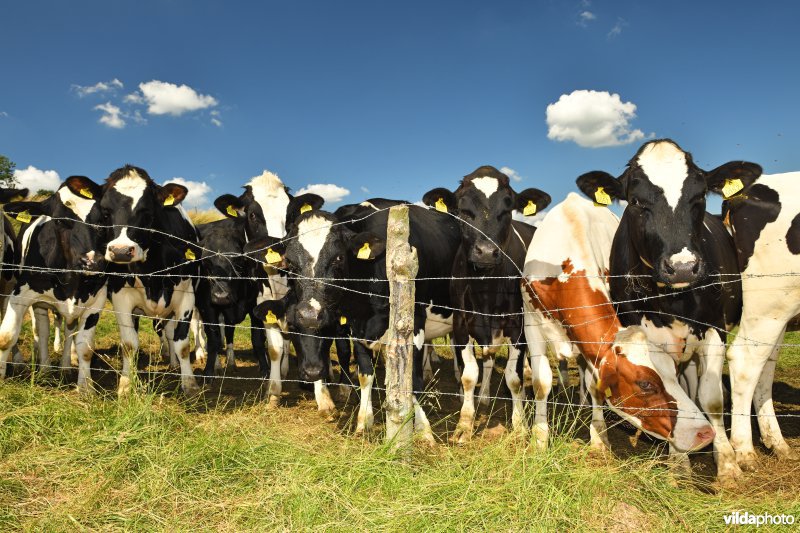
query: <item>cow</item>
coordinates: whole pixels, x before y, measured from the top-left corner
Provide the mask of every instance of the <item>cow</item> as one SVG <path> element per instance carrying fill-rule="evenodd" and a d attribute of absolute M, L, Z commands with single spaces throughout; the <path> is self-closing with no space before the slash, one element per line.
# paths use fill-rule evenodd
<path fill-rule="evenodd" d="M 78 390 L 89 394 L 93 389 L 90 370 L 94 332 L 107 298 L 104 252 L 108 233 L 99 225 L 104 221 L 100 207 L 101 187 L 85 176 L 69 176 L 51 197 L 41 202 L 13 202 L 6 205 L 6 212 L 24 223 L 16 244 L 20 252 L 20 263 L 16 285 L 8 302 L 0 329 L 0 375 L 4 376 L 10 348 L 16 343 L 26 310 L 31 306 L 44 309 L 44 319 L 37 317 L 40 338 L 39 357 L 42 364 L 49 364 L 48 344 L 49 332 L 48 307 L 58 313 L 65 321 L 68 333 L 75 336 L 73 343 L 78 356 Z M 62 359 L 62 366 L 69 366 L 70 347 L 66 345 Z"/>
<path fill-rule="evenodd" d="M 248 242 L 271 238 L 282 239 L 286 234 L 286 226 L 292 221 L 287 219 L 287 215 L 294 216 L 299 213 L 320 208 L 324 201 L 317 195 L 310 193 L 293 196 L 277 175 L 265 169 L 261 175 L 254 177 L 244 186 L 245 192 L 238 196 L 227 194 L 221 195 L 213 203 L 226 217 L 244 220 L 245 236 Z M 275 322 L 265 326 L 268 362 L 264 354 L 255 353 L 259 360 L 260 370 L 264 377 L 269 376 L 269 402 L 274 405 L 279 401 L 282 389 L 281 376 L 288 368 L 288 359 L 283 357 L 285 349 L 281 326 Z M 257 295 L 257 302 L 278 299 L 285 295 L 287 290 L 287 282 L 285 274 L 272 266 L 269 262 L 262 261 L 255 266 L 260 278 Z"/>
<path fill-rule="evenodd" d="M 387 281 L 385 253 L 388 212 L 362 205 L 363 211 L 348 224 L 344 224 L 332 214 L 322 211 L 313 211 L 302 214 L 294 221 L 285 240 L 269 245 L 267 253 L 279 254 L 280 265 L 289 272 L 290 291 L 283 299 L 261 303 L 256 312 L 268 322 L 285 319 L 289 336 L 297 353 L 300 379 L 314 382 L 319 409 L 326 412 L 334 407 L 323 381 L 329 370 L 329 350 L 338 325 L 345 321 L 351 328 L 361 396 L 355 432 L 359 434 L 369 431 L 373 424 L 371 390 L 374 379 L 373 352 L 379 352 L 386 342 L 389 319 L 389 285 Z M 429 335 L 439 336 L 438 332 L 426 331 L 427 314 L 441 315 L 450 307 L 448 284 L 436 279 L 448 276 L 459 240 L 459 227 L 453 218 L 412 204 L 409 208 L 410 243 L 417 251 L 419 260 L 418 279 L 415 284 L 413 389 L 417 392 L 422 390 L 422 346 Z M 415 398 L 415 428 L 427 441 L 433 441 L 433 435 L 423 409 Z"/>
<path fill-rule="evenodd" d="M 144 169 L 129 164 L 112 172 L 104 183 L 100 205 L 105 221 L 111 228 L 104 256 L 107 263 L 116 265 L 108 283 L 109 293 L 118 323 L 122 347 L 123 367 L 118 386 L 118 395 L 129 393 L 139 342 L 133 317 L 142 315 L 157 319 L 167 319 L 167 342 L 172 344 L 171 351 L 178 356 L 181 372 L 181 385 L 185 394 L 192 395 L 199 392 L 189 357 L 189 329 L 195 303 L 195 283 L 198 276 L 197 258 L 200 254 L 197 231 L 180 204 L 188 192 L 185 186 L 173 183 L 158 186 Z"/>
<path fill-rule="evenodd" d="M 575 193 L 570 193 L 563 202 L 550 209 L 539 225 L 529 247 L 525 263 L 522 293 L 525 306 L 525 336 L 530 353 L 535 396 L 534 433 L 536 444 L 545 447 L 549 433 L 546 401 L 552 384 L 552 374 L 547 357 L 547 345 L 562 358 L 573 358 L 573 346 L 577 346 L 587 366 L 583 376 L 592 401 L 592 422 L 590 426 L 590 446 L 596 450 L 606 450 L 609 445 L 603 413 L 604 404 L 644 433 L 669 442 L 673 452 L 685 452 L 703 448 L 713 441 L 715 431 L 678 383 L 672 358 L 659 348 L 648 343 L 644 332 L 640 326 L 623 327 L 613 308 L 607 282 L 612 242 L 620 220 L 604 205 L 596 205 Z"/>
<path fill-rule="evenodd" d="M 0 255 L 3 264 L 0 268 L 0 313 L 5 310 L 7 300 L 15 284 L 17 271 L 13 266 L 19 263 L 18 251 L 15 247 L 16 233 L 10 222 L 3 214 L 2 205 L 13 200 L 24 199 L 28 194 L 28 189 L 17 189 L 11 188 L 0 188 L 0 217 L 3 221 L 0 225 Z M 13 349 L 15 363 L 22 363 L 22 355 L 16 345 Z"/>
<path fill-rule="evenodd" d="M 724 429 L 722 374 L 727 333 L 740 319 L 742 297 L 738 266 L 733 241 L 720 219 L 706 212 L 706 195 L 708 191 L 721 191 L 726 181 L 753 170 L 753 164 L 739 161 L 730 162 L 708 171 L 698 168 L 691 155 L 670 139 L 659 139 L 644 143 L 629 162 L 625 171 L 617 179 L 604 171 L 589 172 L 577 178 L 578 187 L 590 198 L 600 203 L 610 203 L 612 198 L 628 201 L 613 241 L 610 262 L 610 291 L 622 326 L 640 325 L 645 329 L 649 340 L 671 355 L 677 365 L 695 362 L 701 374 L 697 391 L 699 404 L 710 420 L 715 431 L 714 452 L 719 481 L 723 484 L 732 484 L 741 472 Z"/>
<path fill-rule="evenodd" d="M 482 401 L 488 401 L 488 393 L 495 353 L 504 343 L 508 343 L 508 361 L 505 372 L 505 379 L 512 396 L 512 424 L 515 431 L 525 432 L 523 405 L 524 392 L 522 371 L 524 361 L 520 355 L 525 349 L 523 334 L 522 301 L 520 290 L 520 279 L 528 245 L 535 231 L 533 226 L 512 220 L 512 211 L 517 210 L 529 215 L 539 212 L 550 204 L 550 195 L 533 187 L 516 193 L 511 186 L 508 176 L 491 166 L 481 166 L 463 178 L 459 187 L 453 192 L 445 188 L 435 188 L 423 196 L 424 203 L 458 218 L 461 235 L 451 272 L 450 295 L 454 309 L 452 338 L 457 360 L 463 367 L 461 377 L 464 399 L 458 424 L 452 437 L 454 441 L 461 443 L 471 440 L 475 416 L 474 391 L 480 372 L 475 356 L 473 343 L 483 348 L 483 377 L 480 394 Z"/>
<path fill-rule="evenodd" d="M 800 172 L 764 175 L 756 164 L 748 164 L 722 186 L 726 216 L 736 247 L 739 267 L 742 273 L 743 307 L 739 330 L 727 353 L 732 392 L 731 443 L 735 451 L 738 464 L 744 469 L 754 469 L 758 463 L 751 434 L 750 405 L 754 404 L 762 443 L 781 459 L 798 459 L 798 452 L 790 448 L 782 436 L 772 401 L 772 386 L 779 349 L 786 329 L 796 329 L 795 318 L 800 312 L 800 284 L 796 275 L 800 268 L 800 201 L 797 197 Z"/>

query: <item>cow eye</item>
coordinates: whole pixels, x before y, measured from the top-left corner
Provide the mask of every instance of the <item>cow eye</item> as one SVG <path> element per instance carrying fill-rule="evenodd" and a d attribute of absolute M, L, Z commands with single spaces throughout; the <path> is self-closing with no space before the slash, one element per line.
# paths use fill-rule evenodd
<path fill-rule="evenodd" d="M 655 384 L 649 381 L 642 380 L 635 382 L 642 392 L 649 393 L 653 393 L 657 391 Z"/>
<path fill-rule="evenodd" d="M 461 214 L 462 218 L 469 219 L 474 219 L 475 215 L 472 211 L 468 210 L 461 209 L 460 212 L 460 216 Z"/>

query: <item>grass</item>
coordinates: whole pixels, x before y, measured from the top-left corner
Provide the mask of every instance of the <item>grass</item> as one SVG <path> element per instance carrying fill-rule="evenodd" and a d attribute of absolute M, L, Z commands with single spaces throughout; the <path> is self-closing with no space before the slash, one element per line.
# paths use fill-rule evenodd
<path fill-rule="evenodd" d="M 627 459 L 591 456 L 566 423 L 547 451 L 539 451 L 512 436 L 478 438 L 466 447 L 417 445 L 412 456 L 399 460 L 376 438 L 360 439 L 320 419 L 311 401 L 270 411 L 262 401 L 246 398 L 240 405 L 206 404 L 155 389 L 118 400 L 111 395 L 83 398 L 66 387 L 33 385 L 23 378 L 0 383 L 0 530 L 114 529 L 119 530 L 346 530 L 350 531 L 549 530 L 724 530 L 723 514 L 734 511 L 800 514 L 800 496 L 794 483 L 775 486 L 755 477 L 737 491 L 714 493 L 677 480 L 652 450 Z M 111 313 L 106 313 L 98 326 L 97 350 L 114 352 L 119 339 Z M 156 353 L 159 345 L 148 320 L 143 320 L 140 338 L 144 353 Z M 779 362 L 796 375 L 800 364 L 800 350 L 786 349 Z M 797 477 L 797 469 L 768 465 L 764 477 Z M 236 348 L 249 348 L 249 331 L 237 329 Z M 22 352 L 30 353 L 30 329 L 23 332 Z M 798 342 L 800 335 L 789 334 L 786 343 Z"/>
<path fill-rule="evenodd" d="M 667 529 L 720 529 L 724 512 L 746 509 L 752 513 L 800 513 L 798 494 L 758 499 L 708 495 L 669 485 L 670 475 L 652 459 L 600 460 L 589 457 L 585 447 L 558 438 L 546 453 L 508 438 L 456 448 L 421 449 L 408 460 L 397 460 L 383 445 L 342 435 L 332 426 L 320 422 L 313 410 L 267 410 L 263 404 L 249 404 L 234 411 L 191 412 L 187 405 L 149 393 L 121 400 L 83 399 L 69 391 L 44 389 L 11 382 L 0 389 L 0 529 L 64 530 L 68 528 L 119 529 L 283 530 L 288 529 L 341 530 L 563 530 L 568 528 L 669 530 Z"/>

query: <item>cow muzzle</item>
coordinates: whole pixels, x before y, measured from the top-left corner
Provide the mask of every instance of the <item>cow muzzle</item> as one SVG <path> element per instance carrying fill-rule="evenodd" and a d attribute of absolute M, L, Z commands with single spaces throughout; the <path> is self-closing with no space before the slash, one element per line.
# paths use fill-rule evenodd
<path fill-rule="evenodd" d="M 665 285 L 675 289 L 679 289 L 687 287 L 702 278 L 703 262 L 695 257 L 693 259 L 687 258 L 684 260 L 676 260 L 672 258 L 666 258 L 661 261 L 659 271 L 660 277 L 663 281 Z"/>
<path fill-rule="evenodd" d="M 471 246 L 468 260 L 478 270 L 490 269 L 495 267 L 500 264 L 501 256 L 499 247 L 493 243 L 488 241 L 477 242 Z"/>

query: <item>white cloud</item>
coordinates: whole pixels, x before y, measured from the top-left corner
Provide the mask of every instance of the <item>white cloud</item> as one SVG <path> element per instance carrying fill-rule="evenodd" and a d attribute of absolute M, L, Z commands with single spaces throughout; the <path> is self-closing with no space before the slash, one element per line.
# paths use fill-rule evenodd
<path fill-rule="evenodd" d="M 214 125 L 218 127 L 222 126 L 221 116 L 219 111 L 217 110 L 212 110 L 210 113 L 211 117 L 210 121 Z"/>
<path fill-rule="evenodd" d="M 0 111 L 0 117 L 2 117 L 4 118 L 9 116 L 7 112 L 3 111 Z"/>
<path fill-rule="evenodd" d="M 122 100 L 126 103 L 137 104 L 145 104 L 144 99 L 141 94 L 137 92 L 133 92 L 125 96 Z"/>
<path fill-rule="evenodd" d="M 185 208 L 192 209 L 199 209 L 208 207 L 211 203 L 209 196 L 212 189 L 206 182 L 202 182 L 187 180 L 181 177 L 175 177 L 167 182 L 176 183 L 185 186 L 189 191 L 182 204 Z"/>
<path fill-rule="evenodd" d="M 149 114 L 158 115 L 168 114 L 175 116 L 179 116 L 185 113 L 216 106 L 218 102 L 213 96 L 200 94 L 185 84 L 180 86 L 171 83 L 155 80 L 139 84 L 141 95 L 134 93 L 125 97 L 125 101 L 131 103 L 147 103 Z"/>
<path fill-rule="evenodd" d="M 622 31 L 624 27 L 629 26 L 626 20 L 622 18 L 618 18 L 616 23 L 608 33 L 608 38 L 613 38 L 619 35 Z"/>
<path fill-rule="evenodd" d="M 24 169 L 16 169 L 13 174 L 20 188 L 28 188 L 33 195 L 40 190 L 44 190 L 53 191 L 57 190 L 61 183 L 61 180 L 58 173 L 53 170 L 41 170 L 31 165 Z"/>
<path fill-rule="evenodd" d="M 335 203 L 340 201 L 350 194 L 349 190 L 334 184 L 310 184 L 296 192 L 299 195 L 307 193 L 314 193 L 324 198 L 327 203 Z"/>
<path fill-rule="evenodd" d="M 126 123 L 120 108 L 114 105 L 110 102 L 106 102 L 105 104 L 101 104 L 94 107 L 94 110 L 98 110 L 103 113 L 98 121 L 107 126 L 116 129 L 120 129 L 125 127 Z"/>
<path fill-rule="evenodd" d="M 585 27 L 590 22 L 597 19 L 595 14 L 587 10 L 580 12 L 579 16 L 578 25 Z"/>
<path fill-rule="evenodd" d="M 368 194 L 371 191 L 366 187 L 361 185 L 360 190 L 363 192 Z"/>
<path fill-rule="evenodd" d="M 596 148 L 629 144 L 644 138 L 645 134 L 640 129 L 631 129 L 630 121 L 636 117 L 636 105 L 631 102 L 622 102 L 619 95 L 603 91 L 577 90 L 569 94 L 561 95 L 558 102 L 548 105 L 546 111 L 546 120 L 548 127 L 548 138 L 557 141 L 573 141 L 583 147 Z"/>
<path fill-rule="evenodd" d="M 523 178 L 519 174 L 516 170 L 506 166 L 500 167 L 500 172 L 506 174 L 512 181 L 517 182 L 521 182 Z"/>
<path fill-rule="evenodd" d="M 105 93 L 114 91 L 123 88 L 123 84 L 119 79 L 115 78 L 113 80 L 106 82 L 99 82 L 91 86 L 84 86 L 73 84 L 72 88 L 81 98 L 96 93 Z"/>

